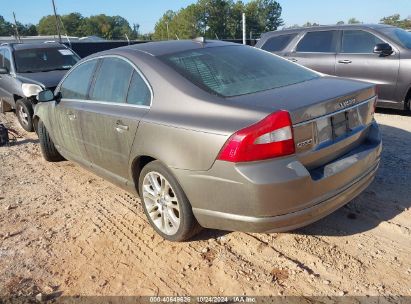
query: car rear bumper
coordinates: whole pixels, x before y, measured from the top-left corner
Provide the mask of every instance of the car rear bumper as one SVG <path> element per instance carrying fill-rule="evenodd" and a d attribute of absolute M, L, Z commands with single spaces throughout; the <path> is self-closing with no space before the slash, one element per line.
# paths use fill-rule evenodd
<path fill-rule="evenodd" d="M 203 227 L 216 228 L 223 230 L 266 233 L 288 231 L 302 227 L 314 222 L 328 215 L 348 203 L 368 187 L 373 180 L 379 165 L 377 163 L 372 169 L 359 179 L 342 191 L 336 195 L 311 207 L 298 211 L 283 215 L 268 217 L 255 217 L 231 214 L 208 210 L 200 209 L 193 209 L 194 213 L 198 221 Z"/>
<path fill-rule="evenodd" d="M 241 164 L 234 164 L 217 160 L 212 169 L 206 172 L 197 172 L 178 170 L 173 170 L 192 205 L 194 214 L 200 224 L 204 227 L 224 230 L 254 232 L 275 232 L 291 230 L 307 225 L 326 216 L 349 202 L 367 188 L 374 178 L 379 164 L 382 147 L 378 126 L 374 122 L 370 127 L 368 134 L 361 145 L 344 155 L 328 164 L 310 171 L 301 164 L 295 156 L 260 162 Z"/>

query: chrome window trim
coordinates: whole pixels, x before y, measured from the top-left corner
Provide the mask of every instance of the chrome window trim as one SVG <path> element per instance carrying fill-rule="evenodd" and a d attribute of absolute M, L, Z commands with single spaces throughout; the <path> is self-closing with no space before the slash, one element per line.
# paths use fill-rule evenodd
<path fill-rule="evenodd" d="M 136 65 L 131 61 L 123 56 L 111 54 L 106 54 L 108 55 L 103 55 L 95 57 L 90 58 L 83 61 L 81 61 L 71 68 L 71 69 L 63 78 L 60 82 L 55 91 L 56 92 L 60 91 L 61 86 L 65 80 L 76 68 L 85 63 L 93 60 L 97 60 L 107 58 L 117 58 L 122 60 L 126 62 L 132 66 L 132 67 L 139 75 L 143 80 L 147 86 L 150 92 L 150 101 L 149 105 L 137 105 L 131 104 L 126 101 L 123 103 L 119 103 L 104 101 L 96 101 L 88 99 L 69 99 L 63 98 L 64 100 L 73 101 L 93 103 L 99 104 L 116 105 L 135 107 L 144 108 L 151 108 L 153 99 L 154 97 L 154 93 L 152 88 L 150 84 L 144 75 Z M 93 73 L 93 77 L 95 76 Z"/>
<path fill-rule="evenodd" d="M 299 127 L 304 125 L 309 124 L 318 120 L 330 117 L 340 113 L 348 111 L 361 106 L 370 102 L 371 101 L 376 99 L 377 97 L 377 95 L 374 96 L 364 101 L 363 101 L 349 107 L 344 108 L 334 112 L 321 116 L 302 122 L 298 123 L 293 125 L 293 127 Z"/>
<path fill-rule="evenodd" d="M 145 109 L 149 109 L 152 107 L 145 105 L 138 105 L 126 103 L 121 103 L 102 101 L 89 100 L 81 99 L 69 99 L 65 98 L 64 101 L 76 102 L 83 103 L 93 104 L 112 105 L 126 107 L 141 108 Z"/>

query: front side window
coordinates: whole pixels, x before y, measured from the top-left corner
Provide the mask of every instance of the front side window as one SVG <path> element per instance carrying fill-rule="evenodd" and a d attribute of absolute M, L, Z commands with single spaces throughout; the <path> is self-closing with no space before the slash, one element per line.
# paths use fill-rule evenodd
<path fill-rule="evenodd" d="M 343 33 L 342 48 L 341 53 L 373 53 L 374 48 L 377 44 L 384 43 L 383 41 L 371 33 L 359 30 L 345 30 Z"/>
<path fill-rule="evenodd" d="M 69 99 L 86 99 L 89 87 L 97 62 L 96 58 L 95 60 L 91 60 L 81 64 L 74 69 L 65 79 L 60 87 L 60 91 L 62 95 L 62 98 Z"/>
<path fill-rule="evenodd" d="M 14 55 L 16 71 L 18 73 L 27 73 L 44 72 L 56 70 L 68 70 L 78 62 L 81 59 L 70 50 L 65 48 L 37 48 L 35 49 L 29 49 L 15 50 Z"/>
<path fill-rule="evenodd" d="M 305 52 L 332 53 L 336 52 L 337 41 L 338 37 L 338 31 L 318 31 L 314 32 L 308 32 L 304 37 L 299 43 L 296 49 L 297 52 Z"/>
<path fill-rule="evenodd" d="M 297 34 L 290 34 L 286 35 L 283 35 L 269 38 L 264 44 L 261 48 L 262 49 L 271 52 L 276 52 L 284 50 L 285 48 L 296 35 Z"/>
<path fill-rule="evenodd" d="M 277 56 L 260 50 L 255 48 L 243 46 L 225 46 L 223 47 L 214 47 L 198 49 L 170 54 L 160 57 L 164 62 L 180 74 L 196 85 L 211 93 L 225 97 L 229 97 L 259 92 L 306 81 L 319 77 L 319 75 L 304 68 L 289 62 Z"/>
<path fill-rule="evenodd" d="M 118 103 L 123 103 L 126 101 L 127 93 L 133 71 L 133 67 L 127 62 L 119 58 L 103 58 L 100 68 L 97 74 L 93 90 L 90 96 L 90 100 Z"/>
<path fill-rule="evenodd" d="M 127 98 L 127 103 L 137 105 L 149 106 L 150 105 L 151 97 L 151 93 L 146 83 L 140 75 L 135 71 L 134 70 L 132 77 Z"/>

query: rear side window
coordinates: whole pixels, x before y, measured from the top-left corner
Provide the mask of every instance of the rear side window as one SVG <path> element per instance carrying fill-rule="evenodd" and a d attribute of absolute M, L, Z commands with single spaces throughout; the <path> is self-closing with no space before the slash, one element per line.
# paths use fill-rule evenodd
<path fill-rule="evenodd" d="M 151 95 L 150 89 L 148 87 L 146 83 L 140 75 L 135 71 L 134 70 L 132 77 L 127 98 L 127 103 L 137 105 L 141 105 L 148 106 L 150 105 Z"/>
<path fill-rule="evenodd" d="M 93 90 L 90 96 L 90 100 L 102 101 L 116 103 L 123 103 L 126 101 L 127 93 L 133 71 L 133 67 L 127 62 L 119 58 L 103 58 L 100 68 L 97 74 Z"/>
<path fill-rule="evenodd" d="M 275 52 L 284 50 L 286 47 L 296 35 L 297 34 L 291 34 L 287 35 L 283 35 L 269 38 L 264 44 L 261 48 L 262 49 L 271 52 Z"/>
<path fill-rule="evenodd" d="M 343 32 L 342 49 L 341 53 L 373 53 L 374 47 L 377 45 L 375 44 L 384 43 L 383 41 L 371 33 L 359 30 L 346 30 Z"/>
<path fill-rule="evenodd" d="M 225 97 L 229 97 L 253 93 L 299 83 L 319 77 L 317 74 L 297 65 L 288 62 L 288 61 L 277 56 L 248 46 L 226 46 L 222 47 L 214 47 L 204 48 L 181 52 L 162 56 L 161 59 L 190 81 L 196 85 L 211 93 Z"/>
<path fill-rule="evenodd" d="M 67 77 L 63 82 L 60 88 L 60 91 L 62 95 L 62 98 L 69 99 L 86 99 L 90 83 L 97 61 L 98 60 L 91 60 L 80 65 L 75 68 Z"/>
<path fill-rule="evenodd" d="M 308 32 L 304 37 L 299 43 L 296 50 L 298 52 L 310 52 L 331 53 L 336 52 L 336 48 L 338 36 L 338 31 L 318 31 L 316 32 Z"/>

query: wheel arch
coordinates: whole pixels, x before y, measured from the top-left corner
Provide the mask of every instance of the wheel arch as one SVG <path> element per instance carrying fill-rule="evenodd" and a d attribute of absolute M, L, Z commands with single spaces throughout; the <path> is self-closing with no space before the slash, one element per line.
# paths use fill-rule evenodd
<path fill-rule="evenodd" d="M 405 110 L 411 110 L 411 85 L 408 89 L 408 90 L 405 96 L 404 102 L 404 106 Z"/>
<path fill-rule="evenodd" d="M 159 160 L 149 155 L 141 155 L 134 158 L 131 165 L 131 172 L 133 180 L 137 193 L 140 195 L 139 191 L 138 186 L 139 179 L 141 172 L 146 165 L 154 161 Z"/>

